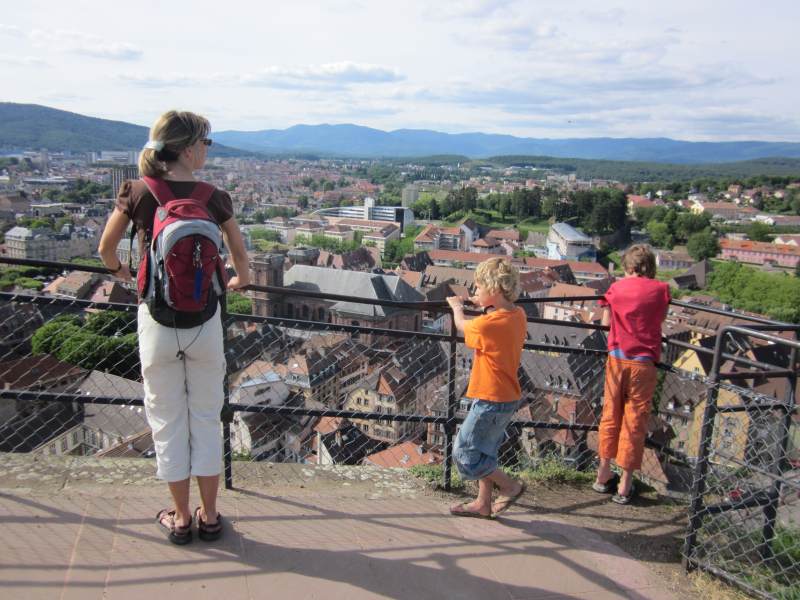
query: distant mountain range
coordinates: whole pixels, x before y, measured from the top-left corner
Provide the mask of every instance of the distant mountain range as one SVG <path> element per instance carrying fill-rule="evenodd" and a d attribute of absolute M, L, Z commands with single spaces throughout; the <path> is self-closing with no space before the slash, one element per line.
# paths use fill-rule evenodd
<path fill-rule="evenodd" d="M 427 130 L 402 129 L 388 132 L 356 125 L 297 125 L 284 130 L 267 130 L 251 132 L 225 131 L 215 133 L 215 137 L 229 146 L 262 152 L 313 152 L 331 155 L 363 157 L 403 157 L 456 154 L 477 158 L 505 155 L 525 155 L 593 159 L 689 164 L 740 161 L 768 157 L 800 158 L 800 143 L 747 141 L 743 142 L 691 142 L 660 138 L 595 138 L 549 139 L 523 138 L 507 135 L 476 133 L 450 134 Z"/>
<path fill-rule="evenodd" d="M 297 125 L 284 130 L 240 131 L 214 132 L 214 155 L 221 156 L 256 153 L 271 154 L 313 154 L 329 156 L 376 158 L 383 157 L 415 157 L 435 155 L 461 155 L 471 158 L 483 158 L 503 155 L 551 157 L 686 164 L 721 163 L 771 157 L 800 158 L 800 143 L 747 141 L 743 142 L 691 142 L 661 138 L 598 138 L 542 139 L 480 133 L 450 134 L 427 130 L 402 129 L 388 132 L 356 125 Z M 0 103 L 0 150 L 40 149 L 85 151 L 90 150 L 139 149 L 147 138 L 147 128 L 123 122 L 99 119 L 37 105 Z"/>

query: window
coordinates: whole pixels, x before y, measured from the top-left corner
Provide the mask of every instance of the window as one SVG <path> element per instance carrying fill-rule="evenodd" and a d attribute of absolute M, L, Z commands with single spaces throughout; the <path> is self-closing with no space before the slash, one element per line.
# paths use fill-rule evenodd
<path fill-rule="evenodd" d="M 66 437 L 63 437 L 61 441 L 61 450 L 62 452 L 66 452 L 68 448 L 68 441 Z"/>
<path fill-rule="evenodd" d="M 77 445 L 79 442 L 79 436 L 78 431 L 73 431 L 72 436 L 72 441 L 73 445 Z"/>

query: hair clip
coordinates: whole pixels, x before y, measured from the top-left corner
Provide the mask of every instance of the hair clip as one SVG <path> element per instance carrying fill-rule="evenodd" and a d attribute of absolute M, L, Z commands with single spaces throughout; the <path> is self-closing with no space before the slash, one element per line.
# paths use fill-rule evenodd
<path fill-rule="evenodd" d="M 152 149 L 158 152 L 164 149 L 165 145 L 163 141 L 154 140 L 150 140 L 144 145 L 144 149 Z"/>

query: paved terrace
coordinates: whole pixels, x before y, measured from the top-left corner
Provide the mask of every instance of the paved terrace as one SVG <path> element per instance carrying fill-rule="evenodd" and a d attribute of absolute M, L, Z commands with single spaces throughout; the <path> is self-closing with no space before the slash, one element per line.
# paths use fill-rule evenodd
<path fill-rule="evenodd" d="M 365 467 L 328 467 L 235 463 L 235 478 L 244 488 L 221 492 L 220 509 L 227 521 L 224 539 L 210 544 L 196 539 L 186 547 L 170 545 L 155 526 L 153 517 L 165 504 L 166 487 L 152 477 L 154 466 L 149 460 L 46 457 L 0 454 L 0 596 L 4 599 L 142 599 L 168 593 L 170 599 L 336 598 L 402 598 L 525 599 L 666 600 L 692 597 L 674 566 L 641 563 L 587 525 L 602 519 L 625 524 L 618 537 L 631 552 L 658 542 L 645 531 L 671 523 L 673 534 L 683 529 L 682 511 L 656 506 L 617 507 L 587 489 L 532 487 L 522 502 L 496 521 L 449 517 L 447 507 L 457 496 L 432 491 L 406 472 Z"/>

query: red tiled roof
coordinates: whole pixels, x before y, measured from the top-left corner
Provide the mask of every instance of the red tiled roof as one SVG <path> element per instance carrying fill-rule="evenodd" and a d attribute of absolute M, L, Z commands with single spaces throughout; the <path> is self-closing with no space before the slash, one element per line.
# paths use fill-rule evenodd
<path fill-rule="evenodd" d="M 800 247 L 787 244 L 775 244 L 767 242 L 760 242 L 744 240 L 721 239 L 719 242 L 721 249 L 737 250 L 757 252 L 761 252 L 771 254 L 782 254 L 787 255 L 800 256 Z"/>
<path fill-rule="evenodd" d="M 557 283 L 548 290 L 548 297 L 550 298 L 570 296 L 598 296 L 600 295 L 598 291 L 592 288 L 581 286 L 561 283 Z"/>
<path fill-rule="evenodd" d="M 635 206 L 644 208 L 649 207 L 655 206 L 654 202 L 648 198 L 644 196 L 630 194 L 627 197 L 628 202 L 634 204 Z"/>
<path fill-rule="evenodd" d="M 458 235 L 462 234 L 462 230 L 458 227 L 449 227 L 447 228 L 439 228 L 439 231 L 444 234 L 453 235 Z"/>
<path fill-rule="evenodd" d="M 595 262 L 571 261 L 563 261 L 567 263 L 574 273 L 600 273 L 607 274 L 608 270 L 600 264 Z"/>
<path fill-rule="evenodd" d="M 505 229 L 503 230 L 493 230 L 489 231 L 486 237 L 490 237 L 498 239 L 502 239 L 514 241 L 520 241 L 520 231 L 513 229 Z"/>
<path fill-rule="evenodd" d="M 434 464 L 441 462 L 442 458 L 438 453 L 428 452 L 424 450 L 423 446 L 412 441 L 407 441 L 366 457 L 364 461 L 381 467 L 392 468 L 406 468 L 419 465 Z"/>
<path fill-rule="evenodd" d="M 314 430 L 324 435 L 337 430 L 343 425 L 344 419 L 337 417 L 321 417 Z"/>
<path fill-rule="evenodd" d="M 414 241 L 417 242 L 432 243 L 434 240 L 432 236 L 436 234 L 437 228 L 432 224 L 428 224 L 417 236 Z"/>
<path fill-rule="evenodd" d="M 496 258 L 498 255 L 448 250 L 431 250 L 427 252 L 432 260 L 452 261 L 472 263 L 479 263 L 492 258 Z M 516 260 L 511 260 L 512 263 L 519 263 L 522 261 Z"/>

